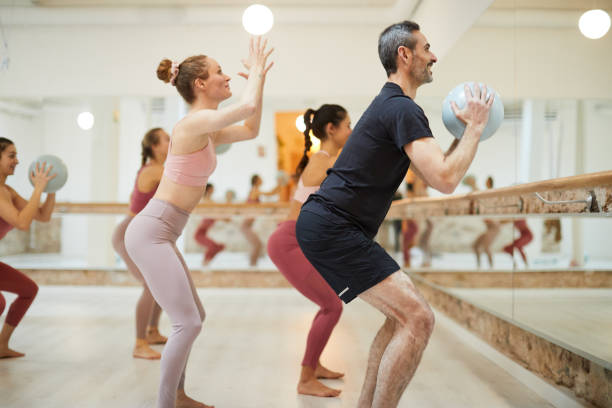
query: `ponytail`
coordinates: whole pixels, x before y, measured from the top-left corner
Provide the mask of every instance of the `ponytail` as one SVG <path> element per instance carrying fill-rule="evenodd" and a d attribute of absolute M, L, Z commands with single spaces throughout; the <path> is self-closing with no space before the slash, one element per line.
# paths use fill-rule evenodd
<path fill-rule="evenodd" d="M 152 148 L 160 142 L 160 140 L 158 132 L 163 129 L 158 127 L 159 128 L 154 128 L 148 131 L 145 135 L 141 143 L 141 152 L 142 160 L 141 167 L 145 165 L 148 159 L 154 157 L 153 149 Z"/>
<path fill-rule="evenodd" d="M 305 146 L 304 150 L 303 155 L 296 169 L 295 174 L 299 178 L 307 165 L 309 161 L 308 153 L 312 145 L 312 141 L 310 139 L 310 135 L 312 127 L 312 124 L 316 111 L 310 108 L 304 113 L 303 118 L 305 126 L 304 135 Z"/>

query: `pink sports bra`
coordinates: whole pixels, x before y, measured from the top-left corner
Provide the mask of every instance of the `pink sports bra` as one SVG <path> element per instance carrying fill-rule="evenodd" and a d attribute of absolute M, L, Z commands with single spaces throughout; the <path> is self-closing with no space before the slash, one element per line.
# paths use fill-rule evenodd
<path fill-rule="evenodd" d="M 304 186 L 302 179 L 302 177 L 300 177 L 297 188 L 294 194 L 293 199 L 303 204 L 311 194 L 316 192 L 320 186 Z M 329 157 L 330 155 L 326 151 L 320 150 L 316 153 L 320 152 L 325 154 Z"/>
<path fill-rule="evenodd" d="M 320 186 L 304 186 L 303 182 L 301 177 L 300 177 L 297 188 L 294 194 L 293 199 L 303 204 L 311 194 L 316 192 Z"/>
<path fill-rule="evenodd" d="M 0 239 L 2 239 L 8 232 L 14 228 L 13 226 L 4 220 L 5 219 L 0 218 Z"/>
<path fill-rule="evenodd" d="M 146 205 L 149 201 L 154 195 L 156 191 L 159 184 L 156 185 L 154 189 L 147 193 L 141 192 L 138 188 L 138 177 L 143 169 L 147 166 L 145 165 L 139 170 L 136 179 L 133 191 L 131 195 L 130 206 L 130 211 L 135 214 L 139 213 Z"/>
<path fill-rule="evenodd" d="M 170 141 L 167 158 L 165 162 L 163 176 L 178 184 L 200 187 L 206 185 L 209 177 L 215 169 L 217 162 L 213 142 L 210 137 L 207 146 L 198 151 L 186 154 L 171 154 L 172 141 Z"/>

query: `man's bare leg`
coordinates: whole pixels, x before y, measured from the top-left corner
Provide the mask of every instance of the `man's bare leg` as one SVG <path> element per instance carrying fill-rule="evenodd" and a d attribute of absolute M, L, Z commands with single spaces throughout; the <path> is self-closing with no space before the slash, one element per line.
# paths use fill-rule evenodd
<path fill-rule="evenodd" d="M 371 346 L 369 355 L 367 368 L 364 382 L 358 404 L 358 408 L 371 408 L 377 381 L 377 377 L 380 363 L 383 353 L 387 346 L 394 332 L 395 326 L 394 320 L 387 318 L 378 332 Z"/>
<path fill-rule="evenodd" d="M 412 378 L 417 368 L 434 326 L 434 317 L 433 313 L 424 299 L 417 290 L 408 276 L 401 271 L 397 271 L 375 286 L 362 293 L 360 297 L 379 310 L 395 323 L 395 329 L 381 357 L 377 375 L 375 388 L 371 406 L 377 408 L 387 408 L 396 407 L 406 387 Z"/>

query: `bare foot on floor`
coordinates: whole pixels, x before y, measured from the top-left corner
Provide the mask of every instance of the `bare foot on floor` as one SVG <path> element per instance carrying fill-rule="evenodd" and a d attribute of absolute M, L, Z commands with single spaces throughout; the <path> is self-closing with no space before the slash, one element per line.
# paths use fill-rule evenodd
<path fill-rule="evenodd" d="M 178 391 L 176 399 L 175 408 L 214 408 L 214 406 L 207 405 L 190 398 L 184 392 Z"/>
<path fill-rule="evenodd" d="M 160 332 L 156 329 L 150 329 L 147 331 L 146 338 L 148 344 L 155 344 L 153 345 L 161 344 L 165 344 L 167 341 L 167 337 L 164 336 L 160 334 Z"/>
<path fill-rule="evenodd" d="M 333 379 L 338 379 L 343 377 L 345 373 L 335 372 L 330 370 L 326 368 L 319 364 L 315 370 L 315 374 L 316 378 Z"/>
<path fill-rule="evenodd" d="M 146 344 L 138 344 L 134 347 L 133 356 L 135 358 L 154 360 L 161 359 L 161 354 Z"/>
<path fill-rule="evenodd" d="M 25 354 L 12 350 L 6 346 L 4 347 L 0 347 L 0 358 L 17 358 L 25 356 Z"/>
<path fill-rule="evenodd" d="M 303 382 L 298 383 L 297 390 L 299 394 L 316 396 L 323 397 L 337 397 L 341 394 L 341 390 L 335 389 L 328 387 L 319 381 L 315 379 L 310 379 L 309 381 Z"/>

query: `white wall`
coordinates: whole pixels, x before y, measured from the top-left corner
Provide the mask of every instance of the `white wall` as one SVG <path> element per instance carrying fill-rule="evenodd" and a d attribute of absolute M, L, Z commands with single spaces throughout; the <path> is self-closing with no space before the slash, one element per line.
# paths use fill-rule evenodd
<path fill-rule="evenodd" d="M 217 59 L 227 73 L 234 76 L 233 86 L 237 95 L 244 80 L 235 76 L 241 68 L 240 59 L 246 55 L 248 37 L 238 23 L 230 25 L 87 25 L 11 25 L 10 20 L 5 29 L 11 52 L 11 69 L 0 76 L 0 88 L 5 96 L 25 96 L 122 95 L 173 95 L 175 90 L 155 78 L 155 70 L 160 60 L 166 57 L 178 59 L 203 52 Z M 582 98 L 609 97 L 612 93 L 612 84 L 607 78 L 612 69 L 612 34 L 595 41 L 584 38 L 576 27 L 568 28 L 490 27 L 476 24 L 461 37 L 457 43 L 434 69 L 435 82 L 422 88 L 422 95 L 443 96 L 458 83 L 468 79 L 490 82 L 505 98 Z M 378 24 L 357 26 L 339 21 L 337 25 L 277 25 L 268 37 L 277 50 L 273 55 L 275 66 L 270 73 L 266 92 L 268 96 L 327 97 L 343 95 L 374 95 L 385 78 L 377 56 L 376 44 L 378 35 L 385 26 Z M 422 27 L 423 32 L 427 35 L 427 27 Z"/>
<path fill-rule="evenodd" d="M 0 134 L 16 141 L 22 163 L 10 181 L 24 196 L 32 190 L 26 177 L 26 166 L 40 153 L 58 154 L 67 162 L 70 172 L 68 184 L 57 194 L 60 201 L 127 201 L 140 160 L 140 141 L 146 130 L 157 125 L 170 131 L 183 112 L 183 106 L 174 88 L 156 79 L 155 70 L 159 61 L 166 57 L 178 59 L 202 52 L 217 59 L 231 76 L 234 98 L 241 94 L 245 81 L 235 74 L 241 70 L 240 60 L 246 53 L 248 38 L 239 24 L 180 25 L 176 24 L 102 25 L 17 25 L 5 21 L 5 34 L 9 42 L 11 62 L 10 69 L 0 75 L 0 98 L 46 98 L 40 116 L 27 118 L 0 111 Z M 491 26 L 485 15 L 477 24 L 466 32 L 434 68 L 434 82 L 419 89 L 417 100 L 424 108 L 437 139 L 445 149 L 452 140 L 440 120 L 440 104 L 448 91 L 464 80 L 479 80 L 493 85 L 505 101 L 532 100 L 537 108 L 532 131 L 529 181 L 576 174 L 576 99 L 612 99 L 612 33 L 597 41 L 585 39 L 575 27 L 540 28 Z M 274 187 L 276 170 L 276 147 L 274 117 L 275 111 L 300 110 L 331 102 L 347 106 L 354 124 L 386 79 L 376 53 L 377 36 L 384 27 L 381 23 L 356 25 L 339 20 L 336 24 L 278 24 L 268 37 L 276 49 L 273 58 L 275 64 L 267 80 L 260 136 L 255 140 L 234 145 L 228 153 L 219 156 L 218 166 L 210 181 L 217 185 L 215 199 L 222 200 L 226 189 L 233 188 L 243 200 L 248 190 L 250 175 L 256 172 L 262 176 L 265 190 Z M 521 145 L 520 122 L 510 121 L 504 124 L 493 138 L 481 144 L 469 172 L 477 175 L 481 188 L 487 175 L 493 175 L 498 186 L 515 184 L 518 179 Z M 594 101 L 585 104 L 585 127 L 584 160 L 586 172 L 609 170 L 612 139 L 607 135 L 612 121 L 609 111 L 594 108 L 598 102 Z M 76 113 L 89 108 L 96 114 L 96 125 L 90 132 L 76 128 Z M 601 233 L 588 233 L 585 226 L 586 246 L 604 251 Z M 559 113 L 555 121 L 546 123 L 541 116 L 552 99 Z M 166 108 L 163 115 L 152 113 L 150 97 L 164 97 Z M 90 242 L 103 227 L 91 224 Z M 265 146 L 266 156 L 262 158 L 257 155 L 258 145 Z M 421 29 L 427 36 L 428 26 Z"/>
<path fill-rule="evenodd" d="M 42 153 L 39 147 L 42 139 L 43 128 L 44 128 L 41 112 L 37 110 L 33 110 L 28 114 L 19 114 L 14 109 L 10 109 L 11 106 L 21 106 L 7 101 L 8 109 L 0 109 L 0 136 L 5 137 L 11 140 L 15 143 L 17 150 L 17 156 L 20 163 L 15 170 L 15 174 L 7 179 L 7 183 L 11 186 L 21 195 L 27 199 L 31 196 L 32 191 L 32 187 L 27 174 L 29 165 L 36 157 Z"/>

